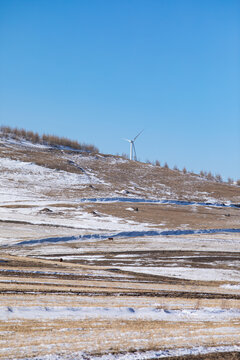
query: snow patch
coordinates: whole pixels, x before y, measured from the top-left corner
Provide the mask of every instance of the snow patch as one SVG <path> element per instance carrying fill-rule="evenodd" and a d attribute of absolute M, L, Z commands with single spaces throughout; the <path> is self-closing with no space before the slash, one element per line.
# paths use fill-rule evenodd
<path fill-rule="evenodd" d="M 156 267 L 131 267 L 127 266 L 125 267 L 121 267 L 122 270 L 140 273 L 155 275 L 165 276 L 191 280 L 202 281 L 204 278 L 204 281 L 240 281 L 240 271 L 236 270 L 214 269 L 204 268 L 182 267 L 160 267 L 162 268 Z"/>
<path fill-rule="evenodd" d="M 240 290 L 240 284 L 232 285 L 234 284 L 225 284 L 219 287 L 221 287 L 222 288 L 229 289 L 232 290 L 230 289 L 235 290 Z"/>
<path fill-rule="evenodd" d="M 219 322 L 240 319 L 240 309 L 229 309 L 213 308 L 173 310 L 154 308 L 143 308 L 121 307 L 112 308 L 100 307 L 36 307 L 0 307 L 0 320 L 5 321 L 15 319 L 54 320 L 68 318 L 72 318 L 75 320 L 86 319 L 105 318 L 119 320 L 117 319 L 132 320 L 168 321 L 171 322 L 197 322 L 201 321 L 208 322 Z"/>

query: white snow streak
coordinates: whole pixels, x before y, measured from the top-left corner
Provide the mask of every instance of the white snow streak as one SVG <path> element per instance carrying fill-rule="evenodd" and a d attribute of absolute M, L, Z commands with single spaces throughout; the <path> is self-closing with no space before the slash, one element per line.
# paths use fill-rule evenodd
<path fill-rule="evenodd" d="M 0 320 L 5 321 L 13 319 L 23 319 L 54 320 L 67 318 L 71 318 L 75 320 L 86 319 L 105 318 L 115 320 L 123 319 L 126 320 L 142 320 L 159 321 L 180 322 L 178 321 L 187 322 L 197 322 L 201 321 L 208 322 L 219 322 L 240 319 L 240 309 L 234 309 L 207 308 L 197 309 L 171 310 L 155 308 L 136 308 L 118 307 L 114 308 L 96 307 L 0 307 Z"/>
<path fill-rule="evenodd" d="M 240 271 L 236 270 L 226 269 L 214 269 L 204 268 L 182 267 L 133 267 L 128 266 L 124 267 L 120 267 L 122 270 L 140 273 L 156 275 L 173 277 L 178 278 L 182 278 L 190 280 L 218 281 L 240 281 Z"/>

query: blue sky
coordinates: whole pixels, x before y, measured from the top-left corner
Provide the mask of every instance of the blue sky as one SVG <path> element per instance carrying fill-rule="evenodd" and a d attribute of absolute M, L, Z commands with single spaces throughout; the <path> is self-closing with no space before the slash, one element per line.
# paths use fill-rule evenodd
<path fill-rule="evenodd" d="M 0 124 L 21 127 L 43 133 L 51 133 L 94 144 L 104 153 L 129 153 L 129 144 L 121 138 L 132 138 L 144 128 L 143 134 L 136 141 L 137 154 L 142 161 L 158 159 L 163 165 L 166 161 L 171 167 L 176 166 L 197 172 L 204 170 L 219 173 L 224 177 L 240 178 L 240 2 L 236 0 L 94 0 L 0 0 Z"/>

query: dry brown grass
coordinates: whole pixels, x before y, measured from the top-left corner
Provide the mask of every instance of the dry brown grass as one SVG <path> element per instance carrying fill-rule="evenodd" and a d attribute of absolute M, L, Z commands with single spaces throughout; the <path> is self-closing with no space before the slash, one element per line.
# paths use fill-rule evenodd
<path fill-rule="evenodd" d="M 198 346 L 213 346 L 217 345 L 220 337 L 222 342 L 229 345 L 235 345 L 238 337 L 239 324 L 235 329 L 235 333 L 227 334 L 223 329 L 233 325 L 229 323 L 220 324 L 212 323 L 205 324 L 201 323 L 173 323 L 153 321 L 144 321 L 140 320 L 132 321 L 107 320 L 105 319 L 97 318 L 93 320 L 86 319 L 84 320 L 59 320 L 51 321 L 27 320 L 0 322 L 0 333 L 4 332 L 7 336 L 0 338 L 0 343 L 3 349 L 0 353 L 0 358 L 6 358 L 11 359 L 17 356 L 22 352 L 28 353 L 28 357 L 44 355 L 50 353 L 64 353 L 65 351 L 69 354 L 76 352 L 83 351 L 93 354 L 101 354 L 107 352 L 117 353 L 125 351 L 136 351 L 136 349 L 141 351 Z M 7 339 L 7 348 L 4 352 L 4 345 Z"/>
<path fill-rule="evenodd" d="M 25 139 L 35 144 L 37 143 L 49 145 L 54 146 L 61 146 L 79 150 L 87 152 L 96 153 L 100 151 L 93 145 L 86 144 L 82 143 L 82 144 L 77 141 L 73 141 L 65 137 L 54 136 L 56 135 L 43 134 L 42 136 L 35 132 L 24 130 L 26 129 L 13 128 L 6 126 L 2 126 L 1 125 L 0 130 L 5 137 L 11 137 L 15 139 Z"/>
<path fill-rule="evenodd" d="M 181 229 L 185 223 L 185 228 L 192 229 L 230 228 L 238 228 L 240 220 L 240 213 L 239 209 L 220 208 L 222 207 L 217 208 L 211 207 L 207 208 L 201 207 L 192 208 L 191 206 L 184 206 L 180 207 L 175 205 L 147 204 L 142 203 L 133 205 L 138 207 L 138 211 L 129 211 L 127 210 L 131 204 L 121 203 L 114 203 L 110 204 L 93 204 L 94 209 L 100 213 L 114 216 L 125 219 L 130 219 L 139 222 L 154 224 L 155 227 L 174 229 Z"/>
<path fill-rule="evenodd" d="M 49 149 L 38 149 L 23 147 L 15 145 L 0 144 L 0 153 L 1 157 L 7 157 L 12 159 L 31 162 L 53 169 L 63 170 L 69 172 L 82 174 L 84 169 L 90 170 L 99 178 L 106 182 L 87 187 L 78 187 L 66 189 L 66 196 L 73 197 L 88 197 L 115 196 L 123 196 L 120 190 L 128 190 L 131 195 L 137 197 L 152 197 L 200 201 L 206 201 L 206 196 L 213 197 L 222 202 L 229 200 L 235 203 L 240 202 L 239 189 L 237 186 L 211 181 L 204 180 L 199 176 L 167 169 L 163 167 L 131 161 L 117 161 L 120 157 L 100 154 L 91 155 L 82 153 L 80 157 L 74 153 L 68 152 L 66 157 L 66 153 L 53 148 Z M 54 197 L 59 196 L 59 194 L 51 189 L 47 195 Z"/>
<path fill-rule="evenodd" d="M 170 309 L 200 309 L 206 307 L 218 307 L 227 309 L 240 307 L 240 299 L 228 298 L 226 293 L 221 300 L 216 293 L 211 300 L 209 295 L 205 298 L 198 298 L 197 293 L 191 292 L 198 287 L 199 295 L 204 291 L 200 282 L 188 287 L 185 283 L 183 287 L 177 282 L 173 285 L 177 291 L 171 295 L 171 291 L 167 290 L 168 296 L 156 296 L 163 285 L 171 286 L 171 279 L 166 278 L 164 285 L 156 278 L 147 277 L 143 278 L 139 275 L 131 280 L 126 272 L 126 277 L 121 281 L 112 274 L 112 278 L 104 278 L 104 273 L 111 274 L 111 270 L 106 267 L 99 266 L 81 265 L 73 263 L 14 256 L 1 252 L 1 258 L 6 260 L 1 265 L 2 269 L 21 270 L 21 273 L 1 273 L 0 282 L 0 301 L 2 307 L 26 307 L 30 309 L 37 306 L 44 307 L 100 307 L 107 308 L 122 307 Z M 108 319 L 97 316 L 93 319 L 78 320 L 73 318 L 69 319 L 45 320 L 41 319 L 29 320 L 16 317 L 7 321 L 0 321 L 0 359 L 14 359 L 24 357 L 42 356 L 48 354 L 70 354 L 82 351 L 92 354 L 117 353 L 125 351 L 148 350 L 153 350 L 199 346 L 235 345 L 239 343 L 238 337 L 240 328 L 239 320 L 219 322 L 196 322 L 190 321 L 180 322 L 172 322 L 149 320 L 119 320 L 112 318 Z M 53 275 L 53 271 L 57 273 L 65 274 L 65 276 L 59 274 Z M 116 292 L 120 292 L 122 296 L 116 296 Z M 180 297 L 181 289 L 184 296 Z"/>
<path fill-rule="evenodd" d="M 72 294 L 85 292 L 91 294 L 103 293 L 107 295 L 120 293 L 125 294 L 132 294 L 136 296 L 144 296 L 144 294 L 150 297 L 175 297 L 173 296 L 190 298 L 195 297 L 199 299 L 209 298 L 216 299 L 226 299 L 225 308 L 229 307 L 229 299 L 234 298 L 232 294 L 228 294 L 229 290 L 218 287 L 223 283 L 218 281 L 190 280 L 173 278 L 164 276 L 136 273 L 123 270 L 111 271 L 118 266 L 114 264 L 114 258 L 117 253 L 101 253 L 97 252 L 96 255 L 100 254 L 106 256 L 106 261 L 92 262 L 78 260 L 69 262 L 65 261 L 62 262 L 43 259 L 37 259 L 3 254 L 5 261 L 1 264 L 0 291 L 3 293 L 8 290 L 14 292 L 36 291 L 40 293 L 57 292 L 68 293 L 70 288 Z M 186 266 L 193 261 L 194 267 L 198 267 L 197 256 L 193 255 L 191 261 L 191 252 L 150 251 L 146 252 L 139 251 L 135 251 L 134 256 L 147 259 L 154 262 L 154 258 L 158 260 L 169 258 L 167 266 L 176 261 L 175 256 L 179 256 L 180 261 L 187 256 L 186 265 L 182 261 L 180 266 Z M 208 261 L 211 263 L 218 259 L 224 261 L 225 258 L 223 253 L 216 253 L 214 254 L 205 252 L 205 258 L 202 254 L 198 261 Z M 234 260 L 233 255 L 226 253 L 226 260 Z M 62 255 L 64 259 L 64 254 L 58 253 L 59 259 Z M 87 255 L 94 256 L 93 251 Z M 4 282 L 4 278 L 8 280 L 8 283 Z M 129 259 L 132 253 L 128 252 Z M 236 300 L 240 297 L 235 295 Z M 171 256 L 175 257 L 170 261 Z M 21 273 L 17 273 L 20 269 Z M 14 280 L 11 284 L 11 279 Z"/>

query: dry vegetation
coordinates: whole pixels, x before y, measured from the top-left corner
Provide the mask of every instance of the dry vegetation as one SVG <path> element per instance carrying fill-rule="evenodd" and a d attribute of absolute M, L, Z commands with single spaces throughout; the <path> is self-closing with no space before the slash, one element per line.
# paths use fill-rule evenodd
<path fill-rule="evenodd" d="M 95 146 L 91 144 L 80 143 L 76 141 L 64 137 L 60 137 L 53 135 L 46 134 L 40 135 L 36 132 L 28 131 L 24 129 L 16 128 L 12 128 L 8 126 L 0 126 L 0 136 L 5 137 L 10 137 L 14 139 L 24 139 L 33 143 L 34 144 L 41 144 L 48 145 L 54 147 L 60 146 L 85 152 L 92 153 L 99 153 L 99 149 Z M 208 172 L 204 171 L 200 171 L 200 177 L 210 181 L 219 183 L 223 183 L 223 180 L 220 174 L 213 175 L 210 171 Z M 154 165 L 161 168 L 160 160 L 156 160 L 155 162 L 151 162 L 150 160 L 146 160 L 145 163 Z M 233 185 L 235 181 L 231 178 L 228 178 L 227 182 L 229 185 Z M 182 171 L 184 175 L 192 173 L 184 167 Z M 180 174 L 181 172 L 176 165 L 172 169 Z M 163 167 L 165 169 L 169 169 L 169 165 L 166 161 Z M 128 159 L 128 155 L 123 153 L 121 158 Z M 236 185 L 240 186 L 240 180 L 236 180 Z"/>
<path fill-rule="evenodd" d="M 94 207 L 88 209 L 93 209 L 98 212 L 99 216 L 106 214 L 143 223 L 149 223 L 153 225 L 157 228 L 180 229 L 182 228 L 183 224 L 187 224 L 186 228 L 193 229 L 230 228 L 238 228 L 240 219 L 239 209 L 235 208 L 230 209 L 226 208 L 197 207 L 195 208 L 188 206 L 179 208 L 178 206 L 174 205 L 148 204 L 140 203 L 141 204 L 136 204 L 132 207 L 133 211 L 129 211 L 128 205 L 124 203 L 114 203 L 110 204 L 94 204 Z"/>
<path fill-rule="evenodd" d="M 93 145 L 86 144 L 82 143 L 82 144 L 77 141 L 74 141 L 64 137 L 60 137 L 53 135 L 46 134 L 40 135 L 36 132 L 30 131 L 24 130 L 26 129 L 13 128 L 6 126 L 1 126 L 0 131 L 2 132 L 2 136 L 6 137 L 10 137 L 14 139 L 24 139 L 29 141 L 35 144 L 41 144 L 53 146 L 60 146 L 67 147 L 81 151 L 95 153 L 100 151 Z"/>
<path fill-rule="evenodd" d="M 132 195 L 146 197 L 157 196 L 167 198 L 174 198 L 183 199 L 187 196 L 191 200 L 196 199 L 193 192 L 197 191 L 198 200 L 201 196 L 201 192 L 207 192 L 221 201 L 223 201 L 225 197 L 234 202 L 240 201 L 239 191 L 237 187 L 224 184 L 219 184 L 209 181 L 204 181 L 198 176 L 193 176 L 189 174 L 184 174 L 157 166 L 148 165 L 137 162 L 131 162 L 127 160 L 122 161 L 122 158 L 108 155 L 98 154 L 91 156 L 83 154 L 79 155 L 73 154 L 69 151 L 62 152 L 55 148 L 45 149 L 39 149 L 24 147 L 16 144 L 12 146 L 6 143 L 0 145 L 0 155 L 11 159 L 29 162 L 52 169 L 62 170 L 68 172 L 82 174 L 87 167 L 107 184 L 101 184 L 83 189 L 83 192 L 80 187 L 72 189 L 72 194 L 75 198 L 84 197 L 96 197 L 116 195 L 115 191 L 127 190 Z M 57 189 L 51 189 L 49 196 L 56 196 Z"/>
<path fill-rule="evenodd" d="M 54 307 L 80 307 L 105 308 L 132 307 L 136 308 L 154 307 L 160 310 L 183 309 L 201 309 L 207 307 L 229 309 L 240 307 L 240 297 L 221 292 L 218 286 L 210 283 L 205 286 L 205 294 L 201 282 L 196 282 L 187 286 L 187 281 L 181 291 L 181 280 L 174 279 L 176 284 L 171 284 L 172 278 L 153 277 L 142 274 L 129 275 L 126 271 L 122 273 L 123 278 L 117 278 L 116 273 L 111 267 L 111 262 L 106 266 L 81 265 L 73 262 L 29 258 L 29 257 L 10 256 L 2 251 L 1 256 L 4 261 L 1 266 L 0 287 L 1 306 L 5 307 L 14 312 L 16 307 L 50 309 Z M 240 325 L 239 320 L 219 322 L 209 321 L 198 322 L 194 321 L 172 322 L 143 319 L 133 320 L 124 319 L 106 318 L 97 315 L 93 318 L 80 319 L 68 318 L 52 320 L 36 319 L 8 319 L 8 321 L 0 321 L 0 359 L 14 359 L 24 357 L 41 356 L 54 353 L 68 356 L 73 353 L 81 351 L 87 352 L 86 359 L 90 359 L 93 354 L 133 352 L 137 349 L 141 351 L 179 348 L 197 346 L 216 346 L 220 343 L 231 345 L 237 344 Z M 216 359 L 237 359 L 237 353 L 229 354 L 214 354 Z M 211 354 L 200 357 L 179 357 L 176 359 L 209 359 L 214 359 Z M 171 286 L 175 286 L 178 291 L 170 291 Z M 216 289 L 212 294 L 208 293 L 207 289 Z M 168 291 L 164 291 L 164 284 L 170 287 Z M 183 260 L 186 254 L 182 254 Z"/>

